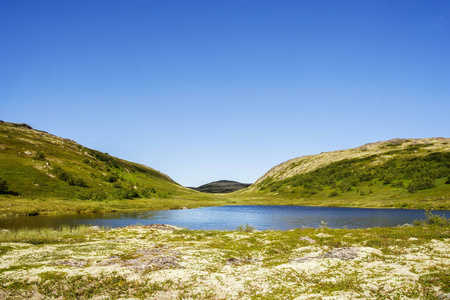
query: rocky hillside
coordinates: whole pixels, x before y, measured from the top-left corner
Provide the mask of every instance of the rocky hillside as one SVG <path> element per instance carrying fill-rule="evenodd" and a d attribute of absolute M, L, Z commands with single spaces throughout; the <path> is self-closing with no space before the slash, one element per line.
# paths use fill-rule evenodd
<path fill-rule="evenodd" d="M 426 139 L 399 139 L 367 144 L 356 148 L 300 157 L 288 161 L 274 167 L 252 185 L 247 191 L 259 191 L 281 195 L 297 197 L 311 197 L 315 198 L 342 197 L 348 199 L 357 195 L 384 198 L 396 198 L 401 199 L 420 192 L 422 198 L 433 197 L 446 200 L 450 199 L 450 138 L 428 138 Z"/>
<path fill-rule="evenodd" d="M 0 122 L 0 194 L 28 198 L 68 199 L 91 200 L 120 199 L 147 198 L 160 198 L 188 190 L 175 183 L 169 176 L 143 165 L 126 161 L 92 149 L 87 148 L 71 140 L 58 137 L 43 131 L 37 130 L 26 124 L 19 124 Z"/>
<path fill-rule="evenodd" d="M 250 186 L 250 184 L 246 184 L 237 182 L 235 181 L 222 180 L 218 181 L 217 181 L 206 184 L 196 188 L 190 188 L 201 192 L 208 193 L 229 193 L 240 190 L 246 188 Z"/>

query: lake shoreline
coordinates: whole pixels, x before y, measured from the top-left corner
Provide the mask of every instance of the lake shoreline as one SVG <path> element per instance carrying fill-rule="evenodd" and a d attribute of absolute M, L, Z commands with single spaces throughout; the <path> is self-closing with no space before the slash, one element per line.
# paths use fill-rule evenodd
<path fill-rule="evenodd" d="M 321 228 L 321 227 L 354 229 L 359 228 L 384 227 L 395 227 L 413 223 L 426 217 L 426 210 L 400 209 L 386 209 L 327 207 L 311 206 L 279 205 L 225 205 L 223 206 L 214 206 L 191 209 L 186 208 L 174 210 L 138 211 L 103 213 L 92 213 L 41 215 L 14 217 L 0 219 L 0 228 L 10 229 L 47 227 L 56 229 L 62 226 L 92 225 L 113 228 L 124 227 L 128 225 L 146 225 L 162 223 L 195 230 L 234 230 L 240 226 L 249 226 L 258 230 L 287 230 L 301 228 Z M 434 213 L 450 216 L 450 211 L 435 211 Z"/>
<path fill-rule="evenodd" d="M 99 213 L 118 213 L 183 209 L 183 207 L 192 208 L 239 205 L 277 205 L 281 206 L 286 205 L 314 207 L 331 207 L 354 208 L 379 209 L 431 209 L 437 211 L 450 210 L 450 206 L 444 205 L 428 200 L 422 204 L 415 206 L 411 204 L 407 206 L 391 201 L 385 204 L 375 203 L 367 203 L 367 205 L 353 204 L 349 201 L 340 204 L 323 202 L 319 204 L 309 201 L 294 201 L 291 199 L 283 199 L 251 198 L 238 201 L 231 197 L 220 195 L 215 201 L 199 199 L 187 200 L 183 198 L 155 199 L 116 200 L 104 201 L 93 201 L 89 200 L 79 201 L 55 199 L 27 199 L 10 196 L 6 197 L 4 196 L 0 197 L 0 219 L 40 215 L 73 215 Z"/>

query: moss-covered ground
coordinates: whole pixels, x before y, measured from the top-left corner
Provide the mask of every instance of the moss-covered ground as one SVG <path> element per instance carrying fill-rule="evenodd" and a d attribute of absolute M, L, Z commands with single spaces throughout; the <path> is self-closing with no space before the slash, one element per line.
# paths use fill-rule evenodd
<path fill-rule="evenodd" d="M 112 229 L 89 227 L 32 230 L 0 231 L 0 299 L 7 299 L 178 299 L 443 299 L 450 291 L 450 231 L 448 223 L 439 223 L 439 218 L 433 222 L 426 222 L 420 226 L 362 229 L 312 229 L 306 228 L 287 231 L 255 231 L 249 226 L 241 226 L 235 231 L 195 231 L 175 228 L 164 225 L 134 226 Z"/>

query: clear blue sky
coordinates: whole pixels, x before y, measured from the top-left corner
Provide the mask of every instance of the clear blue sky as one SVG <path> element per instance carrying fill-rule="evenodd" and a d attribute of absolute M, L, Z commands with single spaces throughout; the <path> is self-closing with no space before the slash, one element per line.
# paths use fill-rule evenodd
<path fill-rule="evenodd" d="M 194 187 L 220 178 L 252 183 L 278 163 L 299 156 L 360 146 L 365 143 L 400 137 L 411 138 L 450 136 L 450 1 L 424 0 L 285 1 L 245 0 L 122 0 L 63 0 L 0 0 L 0 120 L 27 123 L 34 127 L 78 142 L 86 146 L 129 160 L 145 164 L 167 174 L 181 184 Z"/>

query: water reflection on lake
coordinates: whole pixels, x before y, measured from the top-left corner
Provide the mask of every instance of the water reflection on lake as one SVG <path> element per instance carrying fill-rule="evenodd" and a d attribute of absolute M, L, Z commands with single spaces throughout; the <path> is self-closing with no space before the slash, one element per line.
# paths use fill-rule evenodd
<path fill-rule="evenodd" d="M 127 213 L 85 214 L 65 216 L 39 216 L 16 218 L 0 219 L 0 228 L 27 228 L 50 227 L 56 228 L 62 225 L 72 226 L 85 224 L 110 227 L 119 227 L 139 224 L 143 225 L 159 223 L 168 224 L 190 229 L 219 230 L 235 230 L 239 225 L 248 224 L 259 230 L 286 230 L 304 227 L 319 227 L 323 220 L 330 228 L 355 228 L 390 227 L 412 222 L 416 219 L 425 219 L 425 210 L 387 209 L 374 209 L 295 206 L 224 206 L 222 207 L 211 207 L 183 210 L 170 210 Z M 437 211 L 435 212 L 450 217 L 450 211 Z"/>

